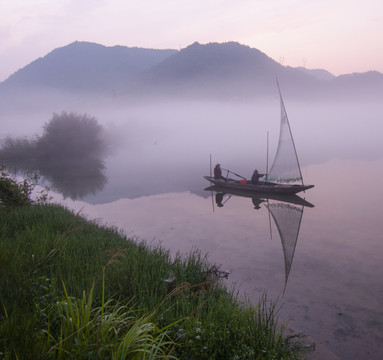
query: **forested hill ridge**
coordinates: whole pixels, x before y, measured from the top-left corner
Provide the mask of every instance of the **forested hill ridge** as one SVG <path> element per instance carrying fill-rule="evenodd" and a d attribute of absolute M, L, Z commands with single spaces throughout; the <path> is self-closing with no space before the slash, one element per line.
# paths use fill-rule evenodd
<path fill-rule="evenodd" d="M 44 87 L 61 90 L 98 92 L 127 84 L 141 73 L 177 52 L 176 50 L 158 50 L 118 46 L 108 47 L 94 43 L 76 41 L 66 46 L 56 49 L 19 70 L 2 83 L 3 86 L 16 87 L 39 88 Z"/>
<path fill-rule="evenodd" d="M 383 95 L 383 74 L 373 71 L 363 73 L 335 76 L 323 69 L 310 70 L 300 67 L 295 68 L 281 65 L 260 51 L 235 42 L 202 44 L 196 43 L 180 50 L 166 50 L 135 48 L 120 46 L 107 47 L 99 44 L 78 41 L 54 50 L 45 56 L 36 60 L 16 72 L 0 84 L 1 96 L 16 96 L 30 92 L 35 94 L 39 92 L 54 91 L 73 94 L 77 93 L 125 98 L 163 97 L 244 100 L 275 95 L 275 79 L 282 83 L 285 96 L 299 99 L 341 99 L 381 99 Z"/>

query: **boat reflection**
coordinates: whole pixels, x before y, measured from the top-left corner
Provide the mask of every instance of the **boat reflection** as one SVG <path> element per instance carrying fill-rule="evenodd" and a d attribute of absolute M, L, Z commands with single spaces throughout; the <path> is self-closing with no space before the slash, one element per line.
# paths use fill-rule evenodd
<path fill-rule="evenodd" d="M 223 207 L 229 200 L 233 196 L 246 197 L 251 198 L 255 210 L 261 209 L 262 204 L 268 209 L 270 226 L 270 236 L 272 236 L 271 229 L 271 220 L 272 218 L 278 230 L 283 250 L 285 269 L 285 281 L 283 295 L 285 292 L 293 260 L 302 220 L 304 207 L 313 207 L 315 206 L 302 198 L 296 195 L 262 194 L 257 194 L 253 192 L 239 191 L 228 191 L 227 189 L 216 186 L 210 186 L 204 190 L 210 191 L 215 198 L 215 202 L 218 207 Z"/>

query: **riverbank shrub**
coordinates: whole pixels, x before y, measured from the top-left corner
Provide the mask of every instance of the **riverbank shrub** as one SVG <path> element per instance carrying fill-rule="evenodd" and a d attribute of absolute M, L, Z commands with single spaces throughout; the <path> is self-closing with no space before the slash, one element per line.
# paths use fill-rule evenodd
<path fill-rule="evenodd" d="M 39 181 L 39 176 L 37 173 L 29 172 L 26 174 L 27 178 L 19 180 L 7 170 L 4 166 L 0 164 L 0 208 L 7 208 L 31 205 L 32 204 L 40 204 L 45 203 L 49 200 L 48 189 L 45 187 L 35 194 L 34 198 L 31 197 Z"/>
<path fill-rule="evenodd" d="M 68 358 L 107 359 L 156 359 L 160 358 L 203 359 L 298 359 L 301 354 L 299 347 L 290 345 L 276 328 L 277 309 L 264 298 L 255 306 L 241 302 L 235 293 L 226 289 L 218 271 L 196 250 L 186 256 L 179 254 L 172 257 L 169 251 L 127 238 L 117 228 L 101 226 L 59 205 L 46 204 L 14 207 L 10 210 L 0 209 L 0 357 L 7 359 L 64 359 Z"/>
<path fill-rule="evenodd" d="M 54 113 L 49 121 L 43 125 L 43 134 L 29 139 L 25 137 L 17 138 L 8 138 L 4 139 L 0 150 L 0 157 L 10 163 L 16 164 L 20 167 L 33 168 L 38 168 L 55 165 L 61 162 L 72 162 L 79 158 L 94 159 L 98 159 L 105 153 L 106 147 L 104 140 L 104 128 L 95 118 L 87 114 L 79 114 L 72 112 L 66 112 L 64 111 L 59 114 Z"/>
<path fill-rule="evenodd" d="M 54 113 L 49 121 L 44 124 L 41 135 L 28 138 L 7 138 L 2 140 L 0 145 L 0 158 L 12 173 L 26 176 L 30 173 L 38 174 L 42 178 L 48 181 L 53 189 L 67 197 L 74 199 L 84 196 L 89 193 L 100 191 L 105 185 L 107 181 L 104 171 L 104 159 L 107 153 L 108 143 L 105 139 L 105 129 L 95 118 L 89 115 L 70 112 L 62 112 L 58 114 Z"/>
<path fill-rule="evenodd" d="M 28 180 L 18 181 L 6 170 L 4 166 L 0 166 L 0 207 L 5 208 L 15 206 L 22 206 L 29 205 L 31 202 L 30 196 L 33 189 L 33 186 Z"/>

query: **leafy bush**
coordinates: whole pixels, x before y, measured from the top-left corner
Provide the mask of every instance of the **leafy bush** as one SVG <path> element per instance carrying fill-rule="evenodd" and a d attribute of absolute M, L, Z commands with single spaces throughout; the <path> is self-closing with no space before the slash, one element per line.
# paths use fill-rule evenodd
<path fill-rule="evenodd" d="M 27 160 L 31 160 L 36 162 L 35 166 L 39 167 L 43 165 L 47 162 L 52 163 L 56 163 L 64 161 L 72 161 L 79 158 L 97 158 L 102 155 L 105 149 L 105 145 L 103 139 L 103 127 L 99 124 L 95 118 L 89 115 L 63 111 L 59 114 L 54 113 L 52 117 L 43 127 L 43 134 L 35 139 L 19 138 L 6 138 L 0 151 L 0 157 L 8 161 L 17 161 L 22 162 Z"/>
<path fill-rule="evenodd" d="M 43 127 L 43 134 L 32 139 L 22 138 L 8 138 L 4 140 L 0 152 L 0 158 L 6 162 L 7 167 L 16 173 L 20 172 L 25 173 L 29 171 L 37 172 L 51 183 L 53 188 L 65 196 L 69 196 L 74 199 L 102 189 L 107 181 L 103 171 L 105 167 L 102 158 L 106 148 L 103 138 L 104 129 L 95 118 L 85 114 L 63 112 L 59 114 L 53 114 L 52 118 Z"/>
<path fill-rule="evenodd" d="M 0 207 L 10 207 L 30 205 L 34 203 L 41 204 L 47 202 L 49 199 L 47 187 L 43 188 L 40 192 L 36 194 L 35 199 L 32 199 L 32 194 L 34 191 L 39 180 L 39 175 L 35 172 L 28 172 L 25 180 L 19 181 L 8 172 L 2 164 L 0 167 Z"/>
<path fill-rule="evenodd" d="M 19 182 L 12 177 L 2 166 L 0 169 L 0 207 L 19 206 L 25 205 L 29 205 L 31 202 L 30 196 L 33 189 L 33 185 L 26 180 Z"/>
<path fill-rule="evenodd" d="M 59 161 L 65 159 L 72 159 L 80 156 L 95 157 L 101 155 L 104 149 L 104 144 L 102 139 L 103 127 L 99 124 L 95 118 L 85 114 L 82 115 L 71 112 L 63 112 L 60 114 L 53 114 L 52 119 L 43 126 L 43 135 L 37 139 L 36 148 L 38 158 L 52 161 Z"/>

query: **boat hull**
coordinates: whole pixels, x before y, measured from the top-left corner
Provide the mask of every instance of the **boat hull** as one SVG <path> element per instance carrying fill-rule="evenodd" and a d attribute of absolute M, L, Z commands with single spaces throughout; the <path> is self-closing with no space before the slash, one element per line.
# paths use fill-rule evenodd
<path fill-rule="evenodd" d="M 204 176 L 204 178 L 213 184 L 221 188 L 225 189 L 242 190 L 250 192 L 258 193 L 271 194 L 295 194 L 309 189 L 314 187 L 314 185 L 284 184 L 280 184 L 272 182 L 265 181 L 261 181 L 256 184 L 254 184 L 249 181 L 244 180 L 240 181 L 228 178 L 229 179 L 217 179 L 213 177 L 208 176 Z"/>

